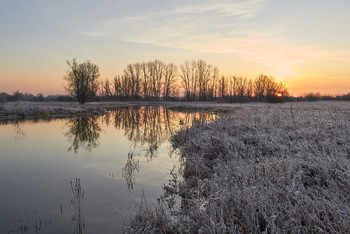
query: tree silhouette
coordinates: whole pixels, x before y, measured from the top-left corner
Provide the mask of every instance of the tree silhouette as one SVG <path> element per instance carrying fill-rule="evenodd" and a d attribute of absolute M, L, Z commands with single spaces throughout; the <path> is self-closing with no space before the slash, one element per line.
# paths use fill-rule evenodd
<path fill-rule="evenodd" d="M 94 64 L 89 61 L 79 64 L 74 57 L 73 62 L 67 61 L 67 63 L 70 68 L 67 72 L 66 76 L 64 76 L 64 80 L 66 81 L 66 85 L 64 86 L 69 95 L 76 97 L 80 104 L 83 104 L 88 101 L 92 99 L 96 94 L 98 90 L 100 83 L 98 79 L 100 75 L 98 66 Z"/>

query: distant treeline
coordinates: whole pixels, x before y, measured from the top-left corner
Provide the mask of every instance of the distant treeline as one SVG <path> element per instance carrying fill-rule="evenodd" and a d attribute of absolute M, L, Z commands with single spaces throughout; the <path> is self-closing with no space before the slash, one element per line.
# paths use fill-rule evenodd
<path fill-rule="evenodd" d="M 44 95 L 40 93 L 36 95 L 31 94 L 27 93 L 23 93 L 19 91 L 17 91 L 12 94 L 9 94 L 4 92 L 0 93 L 0 101 L 1 103 L 6 102 L 25 101 L 41 102 L 48 101 L 70 102 L 72 102 L 76 101 L 76 98 L 66 95 L 52 95 L 44 96 Z"/>
<path fill-rule="evenodd" d="M 350 93 L 342 95 L 334 96 L 326 95 L 322 95 L 319 93 L 311 93 L 313 92 L 305 94 L 302 98 L 308 101 L 326 100 L 343 100 L 350 101 Z"/>
<path fill-rule="evenodd" d="M 0 103 L 20 101 L 47 102 L 53 101 L 58 102 L 73 102 L 77 101 L 77 99 L 68 95 L 52 95 L 44 96 L 43 94 L 39 94 L 35 95 L 27 93 L 22 93 L 17 91 L 12 94 L 9 94 L 4 92 L 0 93 Z M 282 101 L 308 101 L 331 100 L 337 100 L 350 101 L 350 93 L 342 95 L 334 96 L 326 95 L 322 95 L 319 93 L 308 93 L 298 97 L 289 96 L 287 97 L 282 97 Z M 108 96 L 99 95 L 95 97 L 93 101 L 125 101 L 129 100 L 134 101 L 141 101 L 146 100 L 142 98 L 134 99 L 130 97 L 129 98 L 119 97 L 114 95 Z M 257 100 L 253 97 L 249 99 L 248 98 L 242 99 L 228 96 L 224 98 L 219 97 L 213 98 L 212 101 L 217 102 L 237 102 L 252 101 Z M 187 101 L 186 97 L 173 97 L 168 100 L 171 101 Z M 161 99 L 161 101 L 165 99 Z"/>
<path fill-rule="evenodd" d="M 250 79 L 240 76 L 220 76 L 218 68 L 200 59 L 198 60 L 186 61 L 179 66 L 172 63 L 167 64 L 157 60 L 148 62 L 136 63 L 127 65 L 122 74 L 117 75 L 111 80 L 107 79 L 103 80 L 99 79 L 98 65 L 93 65 L 97 68 L 96 79 L 97 82 L 92 101 L 170 101 L 205 101 L 228 102 L 249 102 L 253 101 L 266 102 L 301 101 L 305 100 L 309 101 L 324 100 L 350 100 L 350 93 L 340 96 L 323 96 L 318 93 L 309 93 L 299 97 L 294 97 L 290 96 L 285 85 L 281 82 L 277 82 L 274 78 L 266 75 L 260 75 L 254 79 Z M 28 101 L 77 101 L 77 98 L 66 95 L 55 95 L 45 96 L 41 94 L 34 95 L 17 91 L 12 94 L 0 93 L 0 102 L 25 100 Z M 86 64 L 76 64 L 78 67 L 86 65 Z M 73 96 L 78 94 L 73 91 Z"/>
<path fill-rule="evenodd" d="M 158 60 L 154 61 L 130 64 L 125 68 L 122 75 L 118 75 L 112 80 L 104 79 L 101 83 L 99 92 L 100 96 L 106 98 L 111 97 L 124 100 L 134 99 L 153 100 L 178 100 L 178 99 L 190 101 L 213 101 L 217 100 L 233 102 L 262 101 L 268 101 L 275 102 L 289 96 L 287 89 L 283 83 L 279 83 L 272 77 L 261 75 L 254 79 L 250 79 L 239 76 L 220 76 L 219 71 L 217 67 L 209 64 L 203 60 L 198 60 L 186 61 L 179 66 L 172 63 L 166 64 Z"/>

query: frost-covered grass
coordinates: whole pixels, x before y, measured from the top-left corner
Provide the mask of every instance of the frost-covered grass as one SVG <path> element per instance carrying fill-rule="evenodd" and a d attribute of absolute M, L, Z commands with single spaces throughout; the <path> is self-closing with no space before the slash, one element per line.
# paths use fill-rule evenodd
<path fill-rule="evenodd" d="M 140 102 L 135 101 L 119 102 L 91 102 L 84 105 L 80 105 L 76 102 L 41 102 L 19 101 L 17 102 L 8 102 L 0 103 L 0 120 L 36 119 L 60 118 L 63 117 L 73 117 L 79 115 L 100 115 L 105 113 L 110 110 L 114 110 L 120 107 L 135 106 L 148 106 L 161 105 L 166 108 L 171 110 L 175 110 L 190 112 L 195 112 L 202 111 L 221 114 L 235 111 L 239 109 L 243 104 L 223 104 L 198 102 L 148 102 L 144 101 Z M 261 104 L 257 103 L 253 103 L 249 106 L 260 106 Z"/>
<path fill-rule="evenodd" d="M 234 103 L 223 103 L 203 102 L 176 102 L 172 103 L 168 103 L 167 105 L 167 109 L 184 111 L 191 112 L 203 111 L 208 112 L 223 114 L 224 113 L 234 112 L 235 110 L 239 109 L 243 106 L 259 106 L 263 104 L 259 103 L 252 103 L 248 104 Z"/>
<path fill-rule="evenodd" d="M 144 106 L 161 105 L 170 110 L 179 110 L 188 112 L 191 111 L 204 111 L 214 113 L 222 113 L 231 112 L 239 108 L 242 104 L 218 104 L 212 103 L 180 102 L 137 102 L 133 101 L 127 102 L 95 102 L 87 103 L 84 105 L 80 105 L 76 102 L 41 102 L 19 101 L 17 102 L 8 102 L 0 103 L 0 120 L 40 119 L 72 117 L 79 115 L 100 115 L 105 113 L 110 110 L 114 110 L 120 107 L 135 106 Z M 254 105 L 260 105 L 259 103 Z"/>
<path fill-rule="evenodd" d="M 185 161 L 181 181 L 176 174 L 170 184 L 164 187 L 164 196 L 160 199 L 162 204 L 157 206 L 157 209 L 140 211 L 131 222 L 126 232 L 157 232 L 161 233 L 174 232 L 207 233 L 337 233 L 347 233 L 350 228 L 350 102 L 315 102 L 313 103 L 255 104 L 240 105 L 239 111 L 230 112 L 218 121 L 205 125 L 196 125 L 175 135 L 172 140 L 174 146 L 178 148 Z M 156 222 L 153 217 L 163 217 L 161 222 Z"/>
<path fill-rule="evenodd" d="M 101 111 L 96 108 L 92 108 L 88 106 L 82 106 L 76 103 L 71 103 L 49 102 L 35 102 L 21 101 L 19 102 L 10 102 L 4 103 L 2 109 L 0 109 L 0 119 L 6 120 L 9 119 L 30 119 L 41 118 L 64 117 L 74 115 L 80 113 L 93 113 L 93 111 Z"/>
<path fill-rule="evenodd" d="M 52 118 L 73 117 L 79 115 L 99 115 L 107 113 L 107 111 L 126 106 L 145 105 L 153 105 L 153 103 L 149 103 L 143 102 L 144 103 L 134 102 L 97 102 L 87 103 L 84 105 L 80 105 L 76 102 L 39 102 L 21 101 L 16 102 L 6 102 L 0 104 L 0 120 L 6 120 L 29 119 L 47 119 Z"/>

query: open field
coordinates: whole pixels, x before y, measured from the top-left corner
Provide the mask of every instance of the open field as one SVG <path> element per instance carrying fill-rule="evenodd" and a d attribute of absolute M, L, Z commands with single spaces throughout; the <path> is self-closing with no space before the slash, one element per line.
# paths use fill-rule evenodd
<path fill-rule="evenodd" d="M 131 220 L 129 226 L 125 227 L 125 232 L 136 233 L 148 232 L 167 233 L 177 232 L 204 233 L 320 233 L 347 233 L 350 227 L 350 102 L 316 102 L 311 103 L 257 104 L 231 105 L 232 111 L 226 111 L 222 118 L 212 123 L 204 125 L 200 124 L 181 131 L 172 138 L 173 146 L 179 150 L 185 162 L 177 174 L 173 171 L 173 180 L 164 187 L 164 194 L 155 206 L 142 206 L 139 212 Z M 218 107 L 209 105 L 201 107 L 208 112 Z"/>

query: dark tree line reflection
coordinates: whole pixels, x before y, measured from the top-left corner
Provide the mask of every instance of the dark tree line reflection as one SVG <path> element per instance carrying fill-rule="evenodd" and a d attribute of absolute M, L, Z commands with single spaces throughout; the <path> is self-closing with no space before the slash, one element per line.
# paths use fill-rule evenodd
<path fill-rule="evenodd" d="M 135 185 L 136 176 L 135 174 L 139 172 L 139 160 L 135 160 L 134 155 L 134 154 L 131 150 L 128 154 L 128 158 L 126 164 L 124 168 L 122 168 L 122 175 L 125 180 L 126 180 L 128 188 L 129 191 L 133 189 L 134 183 Z"/>
<path fill-rule="evenodd" d="M 80 179 L 76 177 L 74 185 L 72 181 L 70 181 L 71 189 L 72 189 L 73 197 L 71 201 L 72 207 L 74 212 L 72 218 L 72 222 L 75 224 L 73 232 L 75 234 L 82 234 L 85 227 L 84 219 L 82 215 L 81 209 L 81 205 L 82 201 L 84 198 L 84 192 L 80 184 Z"/>
<path fill-rule="evenodd" d="M 151 160 L 158 155 L 158 149 L 162 143 L 170 139 L 173 134 L 180 129 L 189 127 L 194 124 L 203 123 L 214 120 L 216 116 L 212 114 L 204 113 L 185 113 L 168 110 L 158 106 L 145 106 L 143 107 L 133 107 L 121 108 L 111 113 L 110 115 L 114 115 L 114 125 L 116 129 L 124 130 L 124 133 L 135 148 L 139 145 L 143 146 L 144 152 L 144 156 L 149 160 Z M 130 151 L 128 157 L 125 167 L 122 170 L 122 175 L 126 181 L 129 191 L 134 188 L 136 178 L 135 174 L 139 172 L 139 160 L 136 160 L 134 156 L 134 152 Z M 109 122 L 111 118 L 106 116 L 105 120 Z"/>
<path fill-rule="evenodd" d="M 18 121 L 17 121 L 14 123 L 13 124 L 15 131 L 15 138 L 16 142 L 17 140 L 21 140 L 25 137 L 25 133 L 24 132 L 20 126 Z"/>
<path fill-rule="evenodd" d="M 150 160 L 156 156 L 157 156 L 157 150 L 159 146 L 170 138 L 179 129 L 188 127 L 195 123 L 204 123 L 215 119 L 217 117 L 212 114 L 204 113 L 185 113 L 168 110 L 159 106 L 144 106 L 140 107 L 131 107 L 121 108 L 112 113 L 115 116 L 114 123 L 115 128 L 123 130 L 129 141 L 133 142 L 134 146 L 140 144 L 145 147 L 146 151 L 145 156 Z"/>
<path fill-rule="evenodd" d="M 72 144 L 68 149 L 69 152 L 73 150 L 76 154 L 81 146 L 82 147 L 89 151 L 91 151 L 95 148 L 99 146 L 100 142 L 99 141 L 100 134 L 102 130 L 98 121 L 97 117 L 80 117 L 68 120 L 67 124 L 68 130 L 64 135 L 68 137 L 68 141 Z"/>
<path fill-rule="evenodd" d="M 217 117 L 212 114 L 206 113 L 187 113 L 168 110 L 159 106 L 143 106 L 141 107 L 128 107 L 120 108 L 105 115 L 97 117 L 80 117 L 68 120 L 66 125 L 68 130 L 65 134 L 68 138 L 71 145 L 68 150 L 77 153 L 80 148 L 84 148 L 89 151 L 91 151 L 100 145 L 99 138 L 102 131 L 101 124 L 105 124 L 108 126 L 112 123 L 116 129 L 123 130 L 125 135 L 130 142 L 132 142 L 134 147 L 138 145 L 145 146 L 146 151 L 145 156 L 151 159 L 157 155 L 157 150 L 159 146 L 170 138 L 179 129 L 188 127 L 196 123 L 204 123 L 215 119 Z"/>
<path fill-rule="evenodd" d="M 145 156 L 150 161 L 159 155 L 158 148 L 172 136 L 178 130 L 189 127 L 194 124 L 203 123 L 214 120 L 216 116 L 208 113 L 190 112 L 179 112 L 168 110 L 160 106 L 141 106 L 137 107 L 128 107 L 120 108 L 105 115 L 96 117 L 80 117 L 68 120 L 66 125 L 69 130 L 65 133 L 71 145 L 68 150 L 77 153 L 80 148 L 84 148 L 89 152 L 100 145 L 99 138 L 102 131 L 101 125 L 104 124 L 108 126 L 112 124 L 117 130 L 122 130 L 129 141 L 132 143 L 130 151 L 127 157 L 126 165 L 122 168 L 122 175 L 126 181 L 129 190 L 133 189 L 136 179 L 136 175 L 139 171 L 139 160 L 135 159 L 136 155 Z M 142 148 L 141 152 L 135 152 Z"/>
<path fill-rule="evenodd" d="M 72 119 L 66 120 L 65 131 L 65 135 L 69 143 L 68 151 L 76 153 L 82 149 L 89 151 L 93 150 L 100 145 L 100 138 L 103 131 L 101 125 L 112 126 L 117 130 L 121 130 L 127 138 L 132 144 L 131 148 L 126 158 L 126 162 L 121 173 L 127 184 L 129 191 L 133 189 L 136 181 L 136 176 L 140 169 L 140 163 L 139 156 L 144 156 L 151 160 L 158 155 L 158 150 L 162 144 L 169 140 L 171 136 L 181 129 L 189 127 L 194 124 L 203 123 L 214 120 L 216 116 L 208 113 L 188 112 L 180 112 L 168 110 L 160 106 L 144 106 L 142 107 L 130 107 L 120 108 L 105 115 L 101 116 L 82 116 Z M 73 197 L 70 202 L 73 209 L 73 213 L 71 220 L 74 225 L 73 233 L 81 234 L 86 231 L 82 209 L 84 198 L 84 193 L 80 184 L 80 179 L 76 179 L 70 182 Z M 25 133 L 21 126 L 22 123 L 45 123 L 53 120 L 37 120 L 35 121 L 13 121 L 0 123 L 0 125 L 11 124 L 14 126 L 15 139 L 19 140 L 25 137 Z M 24 220 L 10 230 L 26 232 L 30 226 Z M 41 222 L 45 225 L 51 223 L 51 220 L 40 220 L 36 214 L 36 220 L 34 226 L 37 233 L 41 228 Z M 141 152 L 135 152 L 141 147 Z M 61 214 L 62 212 L 62 203 L 61 205 Z"/>

